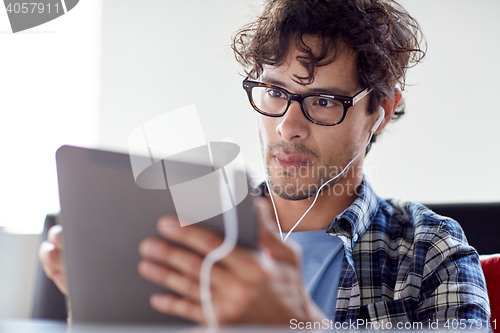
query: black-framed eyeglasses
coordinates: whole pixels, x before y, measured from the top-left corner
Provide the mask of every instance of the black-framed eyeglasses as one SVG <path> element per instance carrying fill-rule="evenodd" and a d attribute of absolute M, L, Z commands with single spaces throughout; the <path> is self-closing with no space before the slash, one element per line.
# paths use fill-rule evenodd
<path fill-rule="evenodd" d="M 243 83 L 243 87 L 247 93 L 250 102 L 253 108 L 261 114 L 272 117 L 281 117 L 286 113 L 292 101 L 297 101 L 300 105 L 302 112 L 307 119 L 316 124 L 326 126 L 334 126 L 340 124 L 345 118 L 348 109 L 354 105 L 371 92 L 373 90 L 367 87 L 352 97 L 339 95 L 334 95 L 318 93 L 298 94 L 294 94 L 282 88 L 269 84 L 244 79 Z"/>

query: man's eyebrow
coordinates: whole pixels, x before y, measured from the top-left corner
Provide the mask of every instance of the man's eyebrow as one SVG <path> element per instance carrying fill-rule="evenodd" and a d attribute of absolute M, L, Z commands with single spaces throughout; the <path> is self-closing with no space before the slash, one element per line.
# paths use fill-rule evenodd
<path fill-rule="evenodd" d="M 264 76 L 262 76 L 260 80 L 264 83 L 265 83 L 278 86 L 285 88 L 286 88 L 286 84 L 276 79 L 270 77 Z"/>
<path fill-rule="evenodd" d="M 353 95 L 349 92 L 343 89 L 335 87 L 329 87 L 327 88 L 317 88 L 311 89 L 311 92 L 316 93 L 332 95 L 352 96 Z"/>
<path fill-rule="evenodd" d="M 317 93 L 331 95 L 335 95 L 350 96 L 353 94 L 343 89 L 336 87 L 326 87 L 324 88 L 314 88 L 309 91 L 311 93 Z M 262 82 L 265 83 L 281 87 L 287 89 L 288 89 L 286 84 L 276 79 L 270 77 L 264 76 L 262 76 L 261 79 Z"/>

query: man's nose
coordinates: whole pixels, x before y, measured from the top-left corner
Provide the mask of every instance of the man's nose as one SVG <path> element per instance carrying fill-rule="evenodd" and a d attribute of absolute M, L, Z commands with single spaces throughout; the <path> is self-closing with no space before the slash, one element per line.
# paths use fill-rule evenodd
<path fill-rule="evenodd" d="M 309 132 L 309 121 L 302 112 L 300 104 L 296 101 L 292 101 L 286 113 L 281 119 L 281 121 L 277 127 L 276 130 L 278 134 L 288 141 L 294 140 L 303 140 L 308 136 Z"/>

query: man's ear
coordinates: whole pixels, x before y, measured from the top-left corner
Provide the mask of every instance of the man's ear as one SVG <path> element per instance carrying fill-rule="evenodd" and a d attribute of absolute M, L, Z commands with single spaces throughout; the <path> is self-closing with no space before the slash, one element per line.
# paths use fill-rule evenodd
<path fill-rule="evenodd" d="M 399 89 L 395 89 L 394 95 L 392 98 L 387 96 L 382 99 L 380 103 L 380 106 L 384 108 L 385 112 L 385 116 L 382 122 L 374 134 L 378 134 L 383 131 L 385 127 L 390 121 L 394 115 L 396 109 L 402 98 L 402 91 Z"/>

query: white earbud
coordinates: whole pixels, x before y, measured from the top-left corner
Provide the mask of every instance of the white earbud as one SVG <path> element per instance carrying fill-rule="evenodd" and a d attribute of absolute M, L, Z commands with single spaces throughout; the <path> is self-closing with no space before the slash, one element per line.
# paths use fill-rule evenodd
<path fill-rule="evenodd" d="M 373 134 L 378 128 L 382 122 L 385 116 L 385 111 L 383 107 L 381 105 L 379 109 L 380 111 L 380 115 L 376 122 L 372 128 L 370 132 Z"/>

